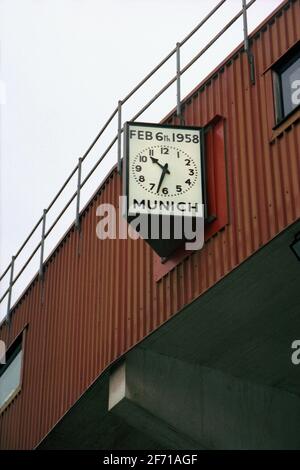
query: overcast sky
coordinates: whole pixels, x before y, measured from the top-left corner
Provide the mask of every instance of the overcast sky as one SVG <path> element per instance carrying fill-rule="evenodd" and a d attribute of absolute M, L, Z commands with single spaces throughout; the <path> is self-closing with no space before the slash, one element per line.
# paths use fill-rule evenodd
<path fill-rule="evenodd" d="M 196 0 L 0 0 L 0 136 L 1 140 L 0 181 L 0 221 L 0 272 L 4 269 L 47 205 L 96 134 L 121 99 L 209 12 L 218 1 Z M 183 95 L 187 93 L 209 73 L 242 39 L 242 19 L 195 65 L 183 80 Z M 183 48 L 182 65 L 201 49 L 214 34 L 241 8 L 242 0 L 229 0 L 212 21 Z M 175 72 L 175 56 L 170 63 L 124 110 L 124 119 L 128 120 Z M 249 31 L 253 29 L 279 4 L 281 0 L 258 0 L 249 10 Z M 176 90 L 173 86 L 168 94 L 139 120 L 157 122 L 176 104 Z M 94 191 L 104 175 L 116 161 L 116 152 L 113 151 L 90 186 L 85 198 Z M 94 163 L 115 131 L 113 127 L 91 156 L 90 166 Z M 69 217 L 61 227 L 62 234 L 70 222 Z"/>

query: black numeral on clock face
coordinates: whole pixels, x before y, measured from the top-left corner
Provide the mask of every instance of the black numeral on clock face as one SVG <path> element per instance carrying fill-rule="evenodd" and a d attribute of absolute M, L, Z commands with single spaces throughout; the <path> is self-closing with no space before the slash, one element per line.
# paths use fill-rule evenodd
<path fill-rule="evenodd" d="M 192 176 L 194 175 L 194 169 L 189 169 L 189 175 Z"/>
<path fill-rule="evenodd" d="M 165 147 L 161 147 L 161 154 L 166 155 L 170 154 L 169 153 L 169 148 Z"/>
<path fill-rule="evenodd" d="M 139 181 L 141 182 L 145 182 L 145 178 L 142 174 L 140 177 L 139 175 Z"/>
<path fill-rule="evenodd" d="M 188 179 L 184 182 L 190 186 L 191 185 L 191 181 L 192 180 Z"/>
<path fill-rule="evenodd" d="M 149 183 L 150 187 L 150 190 L 153 190 L 155 186 L 155 183 Z"/>
<path fill-rule="evenodd" d="M 139 161 L 141 162 L 145 162 L 143 163 L 147 162 L 147 156 L 142 155 L 144 156 L 139 156 Z"/>
<path fill-rule="evenodd" d="M 151 156 L 149 157 L 154 156 L 154 150 L 153 149 L 149 149 L 149 156 Z"/>
<path fill-rule="evenodd" d="M 176 185 L 176 190 L 178 193 L 182 192 L 182 186 L 180 185 Z"/>
<path fill-rule="evenodd" d="M 186 166 L 190 166 L 190 161 L 192 160 L 188 159 L 185 159 L 186 165 Z"/>
<path fill-rule="evenodd" d="M 135 168 L 136 171 L 139 172 L 143 169 L 142 168 L 140 165 L 136 165 Z"/>
<path fill-rule="evenodd" d="M 166 187 L 165 186 L 162 190 L 163 195 L 164 194 L 168 194 L 169 192 L 168 188 Z"/>

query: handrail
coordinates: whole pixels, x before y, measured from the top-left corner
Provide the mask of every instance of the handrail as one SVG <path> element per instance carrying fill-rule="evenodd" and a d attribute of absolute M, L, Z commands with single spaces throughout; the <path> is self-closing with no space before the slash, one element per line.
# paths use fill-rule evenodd
<path fill-rule="evenodd" d="M 180 109 L 181 105 L 180 96 L 180 78 L 232 25 L 243 14 L 244 43 L 249 48 L 248 36 L 247 23 L 247 9 L 257 0 L 250 0 L 247 5 L 246 0 L 242 0 L 242 8 L 205 46 L 180 70 L 180 47 L 187 43 L 192 36 L 213 16 L 227 0 L 221 0 L 205 17 L 182 41 L 177 43 L 175 48 L 170 51 L 122 100 L 119 100 L 118 105 L 109 117 L 85 152 L 67 178 L 46 209 L 44 209 L 43 215 L 37 222 L 19 249 L 13 257 L 11 262 L 0 276 L 0 283 L 10 270 L 10 279 L 9 286 L 0 299 L 0 305 L 8 294 L 7 317 L 8 321 L 11 309 L 10 305 L 12 293 L 12 288 L 33 258 L 39 249 L 41 249 L 40 270 L 40 277 L 42 278 L 44 259 L 43 261 L 44 242 L 73 201 L 77 197 L 75 224 L 79 229 L 80 207 L 80 191 L 95 171 L 101 162 L 113 147 L 116 142 L 118 142 L 118 168 L 120 172 L 121 152 L 121 135 L 123 132 L 121 116 L 122 106 L 176 53 L 177 64 L 176 75 L 167 82 L 130 120 L 134 121 L 146 111 L 177 79 L 177 114 L 180 118 Z M 112 122 L 117 115 L 118 119 L 118 130 L 116 134 L 100 157 L 89 171 L 85 178 L 81 182 L 81 166 L 102 135 Z M 77 172 L 78 182 L 77 189 L 70 198 L 53 222 L 50 227 L 46 230 L 46 216 L 64 191 L 66 187 Z M 42 238 L 14 278 L 13 271 L 16 260 L 38 228 L 42 223 Z"/>
<path fill-rule="evenodd" d="M 177 48 L 175 47 L 154 69 L 146 75 L 146 77 L 142 80 L 139 83 L 123 100 L 121 100 L 123 104 L 150 78 L 176 53 Z M 180 46 L 184 45 L 188 41 L 213 15 L 227 0 L 221 0 L 210 12 L 184 39 L 180 43 L 179 41 Z"/>

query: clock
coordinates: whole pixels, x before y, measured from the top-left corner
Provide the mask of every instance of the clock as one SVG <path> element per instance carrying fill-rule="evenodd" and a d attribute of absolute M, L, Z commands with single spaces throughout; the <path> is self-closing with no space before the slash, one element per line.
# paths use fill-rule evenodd
<path fill-rule="evenodd" d="M 123 161 L 123 193 L 126 197 L 126 204 L 125 215 L 129 223 L 136 217 L 143 215 L 152 219 L 158 216 L 164 220 L 168 217 L 172 219 L 180 217 L 185 219 L 204 217 L 205 202 L 203 160 L 203 132 L 201 128 L 182 126 L 168 126 L 144 123 L 128 122 L 125 126 L 125 153 Z M 172 228 L 169 240 L 169 249 L 159 251 L 169 251 L 172 246 L 171 240 L 173 239 Z"/>
<path fill-rule="evenodd" d="M 155 145 L 143 148 L 132 160 L 131 172 L 136 183 L 146 192 L 164 199 L 171 198 L 175 198 L 179 199 L 193 188 L 199 181 L 199 171 L 197 163 L 191 155 L 179 147 L 172 145 Z"/>

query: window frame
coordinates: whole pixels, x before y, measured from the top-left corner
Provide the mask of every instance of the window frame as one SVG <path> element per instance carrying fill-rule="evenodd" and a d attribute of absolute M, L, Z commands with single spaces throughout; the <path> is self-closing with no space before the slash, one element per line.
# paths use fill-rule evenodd
<path fill-rule="evenodd" d="M 20 377 L 19 382 L 16 388 L 12 393 L 3 403 L 0 407 L 0 416 L 14 400 L 21 390 L 22 388 L 23 378 L 24 358 L 25 346 L 26 326 L 17 336 L 13 342 L 9 347 L 6 352 L 6 363 L 0 365 L 0 380 L 1 377 L 13 362 L 15 358 L 16 358 L 20 351 L 22 351 L 21 363 L 20 370 Z"/>
<path fill-rule="evenodd" d="M 300 40 L 295 45 L 290 48 L 272 67 L 273 88 L 274 100 L 275 124 L 273 130 L 277 129 L 278 127 L 294 113 L 300 109 L 300 104 L 286 114 L 284 114 L 283 91 L 282 74 L 296 62 L 300 57 Z"/>

